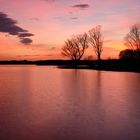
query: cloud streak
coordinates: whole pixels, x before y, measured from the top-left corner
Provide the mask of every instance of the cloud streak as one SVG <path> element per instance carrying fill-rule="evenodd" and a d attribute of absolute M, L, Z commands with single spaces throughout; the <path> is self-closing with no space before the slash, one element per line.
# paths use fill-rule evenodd
<path fill-rule="evenodd" d="M 26 45 L 28 45 L 33 42 L 32 41 L 30 38 L 21 38 L 20 42 Z"/>
<path fill-rule="evenodd" d="M 0 12 L 0 32 L 3 32 L 8 33 L 12 35 L 17 35 L 22 32 L 26 32 L 28 30 L 25 30 L 17 25 L 16 26 L 17 22 L 11 18 L 7 17 L 8 16 L 4 13 Z"/>
<path fill-rule="evenodd" d="M 21 40 L 20 42 L 24 44 L 27 44 L 28 41 L 28 44 L 32 42 L 32 40 L 30 39 L 26 40 L 28 39 L 23 37 L 29 37 L 34 35 L 30 33 L 28 33 L 28 31 L 22 28 L 17 25 L 17 21 L 13 19 L 8 17 L 7 14 L 6 14 L 2 12 L 0 12 L 0 32 L 7 33 L 11 35 L 15 35 L 19 37 Z"/>
<path fill-rule="evenodd" d="M 75 8 L 83 10 L 89 8 L 91 6 L 88 4 L 77 4 L 70 7 Z"/>
<path fill-rule="evenodd" d="M 77 18 L 79 17 L 73 17 L 70 19 L 75 20 L 79 19 Z"/>
<path fill-rule="evenodd" d="M 17 35 L 20 37 L 30 37 L 35 35 L 31 33 L 30 33 L 21 33 Z"/>

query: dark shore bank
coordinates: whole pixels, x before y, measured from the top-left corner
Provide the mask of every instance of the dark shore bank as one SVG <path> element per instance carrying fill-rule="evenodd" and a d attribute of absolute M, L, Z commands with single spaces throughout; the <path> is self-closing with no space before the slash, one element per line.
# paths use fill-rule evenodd
<path fill-rule="evenodd" d="M 105 60 L 95 61 L 83 60 L 79 61 L 65 60 L 49 60 L 33 61 L 29 61 L 25 60 L 21 61 L 11 60 L 13 61 L 0 61 L 0 65 L 32 65 L 47 66 L 45 65 L 52 66 L 58 66 L 58 68 L 69 69 L 85 69 L 98 70 L 115 71 L 121 71 L 136 72 L 140 72 L 140 60 Z"/>
<path fill-rule="evenodd" d="M 65 65 L 59 66 L 59 68 L 72 69 L 70 68 L 74 69 L 72 68 L 79 69 L 85 69 L 98 70 L 113 71 L 131 72 L 140 72 L 140 61 L 138 60 L 102 60 L 100 61 L 87 61 L 86 63 L 86 61 L 74 63 L 71 65 Z"/>

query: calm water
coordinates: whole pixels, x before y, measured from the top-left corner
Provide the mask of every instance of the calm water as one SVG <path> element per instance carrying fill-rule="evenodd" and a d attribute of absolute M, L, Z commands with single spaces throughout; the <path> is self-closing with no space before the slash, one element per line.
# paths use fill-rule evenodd
<path fill-rule="evenodd" d="M 116 72 L 111 72 L 87 70 L 64 70 L 53 67 L 25 66 L 0 66 L 0 140 L 140 140 L 140 73 Z"/>

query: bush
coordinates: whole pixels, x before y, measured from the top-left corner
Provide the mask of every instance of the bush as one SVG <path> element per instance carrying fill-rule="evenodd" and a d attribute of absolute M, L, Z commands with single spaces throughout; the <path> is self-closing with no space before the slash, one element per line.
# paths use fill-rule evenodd
<path fill-rule="evenodd" d="M 127 49 L 122 51 L 121 51 L 119 55 L 119 59 L 140 59 L 140 50 L 135 50 Z"/>

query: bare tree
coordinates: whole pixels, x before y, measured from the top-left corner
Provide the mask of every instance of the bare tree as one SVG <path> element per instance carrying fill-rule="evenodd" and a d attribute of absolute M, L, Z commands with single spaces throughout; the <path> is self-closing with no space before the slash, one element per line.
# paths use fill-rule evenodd
<path fill-rule="evenodd" d="M 140 50 L 140 25 L 134 24 L 136 25 L 133 25 L 130 29 L 129 33 L 125 36 L 124 40 L 124 44 L 130 49 L 136 50 Z"/>
<path fill-rule="evenodd" d="M 70 39 L 67 39 L 67 41 L 65 41 L 65 45 L 62 49 L 62 55 L 69 57 L 71 60 L 80 60 L 84 54 L 86 48 L 87 50 L 88 46 L 88 36 L 85 32 L 85 34 L 76 36 L 74 36 Z"/>
<path fill-rule="evenodd" d="M 101 31 L 101 26 L 99 25 L 89 31 L 89 41 L 90 43 L 93 47 L 96 55 L 99 61 L 101 58 L 101 54 L 103 50 L 103 37 Z"/>

